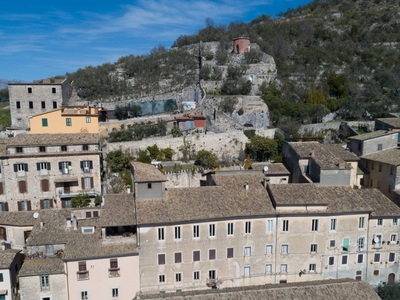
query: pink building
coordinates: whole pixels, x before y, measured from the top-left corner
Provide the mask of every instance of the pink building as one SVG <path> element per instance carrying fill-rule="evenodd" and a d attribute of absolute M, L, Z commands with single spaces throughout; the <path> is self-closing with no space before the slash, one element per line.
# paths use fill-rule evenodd
<path fill-rule="evenodd" d="M 240 54 L 242 53 L 249 52 L 250 50 L 250 39 L 247 37 L 238 37 L 234 39 L 233 40 L 233 48 L 232 53 Z"/>

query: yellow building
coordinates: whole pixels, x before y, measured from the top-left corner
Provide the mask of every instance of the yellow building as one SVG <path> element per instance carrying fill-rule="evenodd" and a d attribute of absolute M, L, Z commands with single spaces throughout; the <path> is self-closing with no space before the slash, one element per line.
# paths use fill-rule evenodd
<path fill-rule="evenodd" d="M 32 134 L 59 133 L 99 133 L 99 121 L 102 120 L 104 110 L 100 107 L 80 106 L 68 106 L 55 110 L 36 115 L 30 118 L 30 129 Z"/>

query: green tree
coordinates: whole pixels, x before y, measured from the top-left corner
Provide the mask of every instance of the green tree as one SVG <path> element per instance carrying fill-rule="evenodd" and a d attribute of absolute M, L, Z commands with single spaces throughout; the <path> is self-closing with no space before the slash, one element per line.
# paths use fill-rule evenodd
<path fill-rule="evenodd" d="M 315 104 L 325 104 L 327 96 L 326 98 L 326 96 L 322 89 L 311 88 L 308 92 L 306 100 L 306 103 Z"/>
<path fill-rule="evenodd" d="M 330 73 L 327 78 L 327 82 L 329 89 L 329 93 L 336 98 L 342 98 L 346 96 L 347 95 L 348 87 L 348 80 L 345 75 L 346 74 L 342 74 Z"/>
<path fill-rule="evenodd" d="M 162 159 L 161 155 L 162 155 L 161 149 L 155 144 L 152 146 L 148 146 L 147 148 L 147 152 L 148 150 L 151 159 L 154 160 L 160 160 Z"/>
<path fill-rule="evenodd" d="M 180 130 L 179 126 L 175 125 L 174 125 L 171 130 L 171 133 L 173 137 L 179 137 L 183 135 L 182 131 Z"/>
<path fill-rule="evenodd" d="M 219 161 L 217 155 L 211 151 L 206 150 L 202 149 L 203 150 L 198 151 L 196 155 L 196 159 L 197 163 L 206 168 L 212 169 L 215 168 L 219 166 Z"/>
<path fill-rule="evenodd" d="M 251 158 L 256 160 L 257 161 L 265 161 L 272 158 L 273 159 L 279 153 L 277 152 L 278 146 L 276 140 L 267 137 L 263 137 L 257 135 L 250 139 L 250 143 L 246 143 L 246 146 L 245 151 Z"/>
<path fill-rule="evenodd" d="M 9 99 L 9 92 L 8 88 L 2 88 L 4 89 L 0 89 L 0 99 L 1 103 L 3 101 L 8 101 Z"/>
<path fill-rule="evenodd" d="M 82 193 L 77 195 L 71 199 L 71 206 L 74 208 L 78 208 L 87 206 L 90 202 L 90 198 L 88 194 L 84 193 Z"/>
<path fill-rule="evenodd" d="M 149 155 L 147 150 L 143 150 L 139 149 L 138 158 L 137 156 L 137 161 L 145 163 L 151 163 L 151 159 L 150 155 Z"/>
<path fill-rule="evenodd" d="M 378 294 L 381 298 L 383 300 L 396 300 L 400 299 L 400 283 L 398 282 L 394 283 L 384 285 L 380 284 L 378 287 Z"/>
<path fill-rule="evenodd" d="M 106 158 L 106 162 L 107 162 L 112 172 L 118 172 L 124 169 L 129 169 L 129 165 L 132 158 L 128 155 L 124 154 L 121 150 L 115 150 L 117 151 L 113 151 L 109 152 Z"/>

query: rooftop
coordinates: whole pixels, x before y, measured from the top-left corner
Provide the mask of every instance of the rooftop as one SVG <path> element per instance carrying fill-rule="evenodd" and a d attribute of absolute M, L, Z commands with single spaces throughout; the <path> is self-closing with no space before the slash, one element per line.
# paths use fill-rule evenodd
<path fill-rule="evenodd" d="M 62 259 L 56 257 L 52 258 L 45 257 L 47 258 L 28 259 L 30 258 L 26 258 L 19 272 L 19 276 L 22 277 L 28 276 L 45 275 L 60 274 L 64 274 L 64 264 Z"/>
<path fill-rule="evenodd" d="M 28 86 L 33 85 L 58 85 L 63 83 L 66 79 L 64 78 L 60 79 L 44 79 L 35 81 L 31 83 L 8 83 L 8 85 L 24 85 Z"/>
<path fill-rule="evenodd" d="M 8 249 L 4 250 L 0 250 L 0 269 L 6 269 L 10 268 L 11 265 L 14 260 L 15 256 L 22 250 L 11 249 Z"/>
<path fill-rule="evenodd" d="M 359 160 L 357 156 L 353 153 L 345 149 L 339 144 L 322 144 L 318 142 L 312 141 L 314 142 L 290 142 L 288 143 L 299 156 L 301 158 L 310 158 L 314 160 L 321 168 L 331 168 L 336 169 L 341 162 L 346 162 L 355 161 Z"/>
<path fill-rule="evenodd" d="M 358 300 L 366 300 L 364 299 L 377 300 L 381 299 L 378 295 L 368 283 L 363 281 L 357 281 L 350 279 L 332 279 L 330 280 L 312 281 L 297 283 L 273 284 L 217 289 L 210 289 L 186 292 L 158 294 L 141 295 L 139 299 L 171 299 L 182 300 L 186 299 L 195 300 L 236 300 L 247 299 L 251 300 L 262 299 L 286 299 L 307 300 L 312 298 L 314 300 L 347 300 L 351 294 L 351 299 Z"/>
<path fill-rule="evenodd" d="M 136 161 L 131 161 L 131 163 L 134 169 L 134 182 L 152 182 L 163 181 L 167 181 L 166 177 L 153 165 L 140 162 Z"/>
<path fill-rule="evenodd" d="M 19 134 L 14 137 L 10 138 L 5 138 L 1 139 L 0 143 L 5 142 L 7 147 L 26 146 L 49 146 L 72 145 L 94 144 L 98 144 L 99 137 L 98 134 L 82 133 L 77 133 L 75 134 Z"/>
<path fill-rule="evenodd" d="M 398 134 L 395 132 L 384 130 L 378 130 L 376 131 L 375 131 L 363 134 L 350 137 L 349 138 L 349 139 L 362 141 L 379 137 L 394 134 Z"/>
<path fill-rule="evenodd" d="M 270 175 L 290 175 L 290 173 L 284 165 L 283 163 L 253 163 L 252 165 L 252 169 L 254 170 L 258 170 L 263 171 L 264 169 L 264 167 L 268 167 L 268 171 L 263 174 Z"/>
<path fill-rule="evenodd" d="M 394 128 L 400 128 L 400 118 L 381 118 L 377 119 L 377 120 L 387 124 Z"/>
<path fill-rule="evenodd" d="M 134 205 L 133 194 L 108 194 L 104 196 L 104 207 L 99 221 L 101 225 L 105 227 L 112 226 L 124 226 L 133 224 L 135 217 L 135 210 Z"/>
<path fill-rule="evenodd" d="M 400 165 L 400 149 L 398 148 L 391 148 L 393 149 L 389 149 L 380 151 L 367 155 L 362 156 L 361 158 L 369 160 L 388 164 L 396 166 Z"/>

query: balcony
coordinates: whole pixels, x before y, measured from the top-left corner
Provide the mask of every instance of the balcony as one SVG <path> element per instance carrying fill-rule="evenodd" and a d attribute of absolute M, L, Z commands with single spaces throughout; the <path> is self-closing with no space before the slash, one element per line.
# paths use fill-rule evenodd
<path fill-rule="evenodd" d="M 89 280 L 89 271 L 85 270 L 87 271 L 78 271 L 77 274 L 77 280 L 80 281 L 85 280 Z"/>
<path fill-rule="evenodd" d="M 215 288 L 217 285 L 218 279 L 207 278 L 206 286 L 207 285 L 209 287 Z"/>
<path fill-rule="evenodd" d="M 119 273 L 120 269 L 118 268 L 109 268 L 109 278 L 120 277 L 120 271 Z"/>

